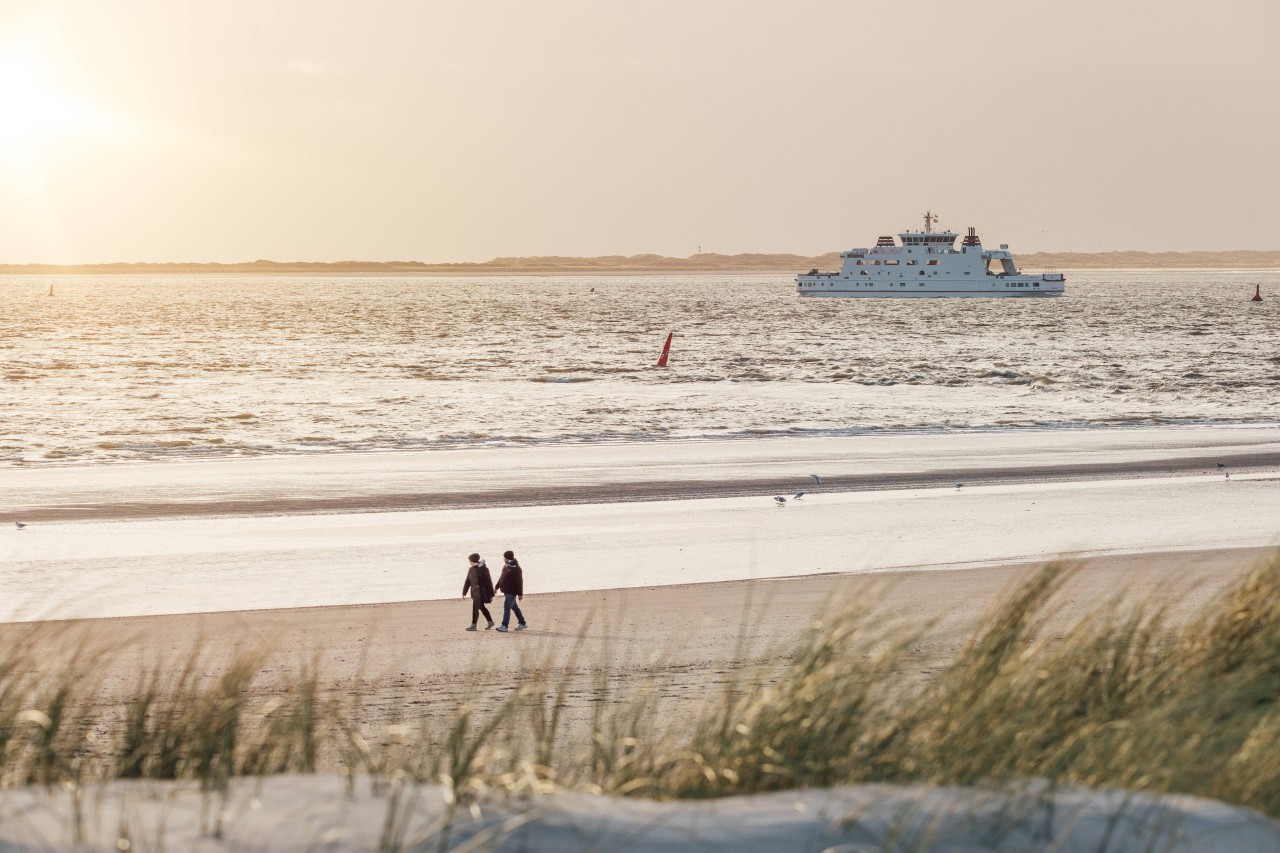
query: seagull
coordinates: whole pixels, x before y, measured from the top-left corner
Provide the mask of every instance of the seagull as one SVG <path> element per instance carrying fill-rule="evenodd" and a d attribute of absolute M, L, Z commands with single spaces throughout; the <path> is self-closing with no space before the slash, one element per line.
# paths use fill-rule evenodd
<path fill-rule="evenodd" d="M 775 496 L 774 500 L 779 507 L 785 504 L 786 498 L 782 496 Z"/>
<path fill-rule="evenodd" d="M 793 500 L 798 500 L 805 496 L 806 492 L 804 491 L 800 491 L 794 496 Z"/>
<path fill-rule="evenodd" d="M 1228 471 L 1225 475 L 1225 479 L 1229 480 L 1230 479 L 1230 475 Z"/>
<path fill-rule="evenodd" d="M 821 485 L 822 481 L 820 476 L 816 474 L 810 474 L 809 476 L 814 479 L 817 485 Z"/>
<path fill-rule="evenodd" d="M 1221 469 L 1225 467 L 1224 463 L 1220 462 L 1216 463 L 1218 468 Z"/>
<path fill-rule="evenodd" d="M 963 484 L 964 483 L 958 482 L 957 481 L 954 485 L 956 489 L 958 489 L 962 488 Z"/>
<path fill-rule="evenodd" d="M 27 526 L 26 523 L 19 522 L 15 521 L 15 527 L 20 530 L 25 528 Z"/>

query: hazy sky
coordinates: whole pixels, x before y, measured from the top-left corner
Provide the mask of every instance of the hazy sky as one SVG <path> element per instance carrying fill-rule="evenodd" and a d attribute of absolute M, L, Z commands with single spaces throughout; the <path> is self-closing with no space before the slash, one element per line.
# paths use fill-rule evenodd
<path fill-rule="evenodd" d="M 0 0 L 0 262 L 312 260 L 485 260 L 496 256 L 722 252 L 817 252 L 873 244 L 877 235 L 916 226 L 926 207 L 956 231 L 973 224 L 987 240 L 1031 250 L 1280 249 L 1280 3 L 1258 2 L 1040 2 L 772 2 L 332 2 L 328 0 L 86 0 L 79 2 Z"/>

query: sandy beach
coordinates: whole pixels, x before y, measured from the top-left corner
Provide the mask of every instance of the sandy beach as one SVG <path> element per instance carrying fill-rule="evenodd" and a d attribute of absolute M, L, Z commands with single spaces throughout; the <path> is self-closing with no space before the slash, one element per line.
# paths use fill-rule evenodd
<path fill-rule="evenodd" d="M 667 698 L 702 700 L 744 666 L 780 663 L 798 634 L 817 621 L 852 607 L 866 607 L 872 624 L 929 630 L 910 656 L 917 669 L 904 675 L 926 677 L 966 644 L 978 619 L 1040 564 L 1024 563 L 976 569 L 879 573 L 870 577 L 836 574 L 780 579 L 528 595 L 521 605 L 532 627 L 528 632 L 464 632 L 470 617 L 469 601 L 411 601 L 380 604 L 100 619 L 42 625 L 48 636 L 64 643 L 68 630 L 84 647 L 116 649 L 101 674 L 108 689 L 130 690 L 157 659 L 177 660 L 199 645 L 211 660 L 263 645 L 278 652 L 254 689 L 266 695 L 301 665 L 319 661 L 328 691 L 381 697 L 388 708 L 406 697 L 422 711 L 451 715 L 466 696 L 500 694 L 515 687 L 528 667 L 577 667 L 633 687 L 647 679 L 662 684 Z M 1048 636 L 1077 621 L 1117 595 L 1129 600 L 1148 599 L 1155 588 L 1173 607 L 1175 622 L 1205 603 L 1272 550 L 1243 548 L 1099 557 L 1080 560 L 1045 631 Z M 590 698 L 584 694 L 569 696 L 570 708 Z M 30 630 L 30 625 L 13 625 L 7 631 Z"/>
<path fill-rule="evenodd" d="M 652 691 L 660 725 L 678 731 L 695 724 L 728 688 L 775 677 L 791 662 L 800 633 L 853 607 L 863 612 L 862 625 L 916 637 L 896 660 L 890 679 L 909 688 L 926 685 L 966 646 L 983 616 L 1049 560 L 1065 559 L 1073 568 L 1037 635 L 1050 644 L 1096 610 L 1120 602 L 1161 603 L 1173 626 L 1182 625 L 1275 549 L 1280 515 L 1280 438 L 1274 428 L 1199 428 L 886 436 L 390 454 L 9 471 L 0 483 L 6 501 L 29 526 L 0 537 L 0 586 L 6 606 L 0 639 L 55 665 L 69 648 L 91 656 L 94 703 L 108 729 L 154 672 L 173 674 L 198 650 L 197 674 L 208 682 L 256 649 L 269 651 L 242 694 L 253 707 L 265 707 L 312 669 L 321 700 L 346 709 L 375 738 L 408 717 L 425 730 L 448 731 L 466 707 L 501 708 L 533 674 L 564 685 L 560 736 L 567 744 L 588 742 L 598 708 Z M 526 567 L 526 632 L 466 631 L 471 605 L 460 598 L 464 553 L 477 547 L 496 565 L 503 546 L 516 547 Z M 331 775 L 272 796 L 291 809 L 332 813 Z M 927 789 L 867 789 L 849 795 L 876 799 L 878 816 L 929 794 Z M 39 825 L 59 825 L 61 800 L 9 800 Z M 132 789 L 109 785 L 96 792 L 105 815 L 136 807 Z M 157 810 L 187 799 L 179 785 L 153 789 Z M 343 759 L 328 750 L 316 764 L 320 773 L 340 773 Z M 791 813 L 778 808 L 767 820 L 786 827 Z M 947 801 L 944 812 L 966 814 L 971 804 Z M 539 816 L 537 832 L 560 824 Z M 348 830 L 368 829 L 363 815 Z M 1187 816 L 1214 806 L 1191 804 Z"/>
<path fill-rule="evenodd" d="M 1065 554 L 1108 555 L 1266 547 L 1276 543 L 1280 513 L 1280 434 L 1272 427 L 1217 427 L 876 436 L 450 451 L 12 470 L 0 479 L 0 498 L 26 529 L 6 528 L 0 538 L 0 620 L 114 617 L 446 600 L 460 594 L 465 555 L 475 550 L 491 559 L 513 547 L 526 567 L 530 593 L 562 593 L 815 575 L 945 570 L 1040 562 Z"/>
<path fill-rule="evenodd" d="M 171 670 L 198 648 L 204 675 L 216 674 L 225 658 L 257 648 L 272 650 L 250 690 L 263 700 L 307 667 L 316 667 L 324 696 L 362 702 L 364 724 L 389 726 L 406 707 L 421 720 L 449 722 L 466 702 L 499 703 L 532 671 L 587 679 L 564 699 L 567 732 L 589 719 L 599 683 L 623 693 L 655 687 L 668 720 L 692 719 L 729 684 L 785 664 L 801 631 L 852 607 L 866 610 L 867 623 L 918 633 L 897 675 L 907 681 L 927 681 L 965 645 L 981 617 L 1048 560 L 1064 559 L 1076 566 L 1041 634 L 1049 640 L 1112 599 L 1166 603 L 1176 625 L 1273 550 L 1280 527 L 1280 437 L 1273 428 L 1208 428 L 890 436 L 359 455 L 7 472 L 0 490 L 31 526 L 3 532 L 0 567 L 10 640 L 109 651 L 94 674 L 108 706 L 131 694 L 155 667 Z M 460 597 L 466 553 L 478 548 L 497 568 L 502 547 L 516 547 L 526 568 L 526 632 L 466 631 L 471 606 Z"/>

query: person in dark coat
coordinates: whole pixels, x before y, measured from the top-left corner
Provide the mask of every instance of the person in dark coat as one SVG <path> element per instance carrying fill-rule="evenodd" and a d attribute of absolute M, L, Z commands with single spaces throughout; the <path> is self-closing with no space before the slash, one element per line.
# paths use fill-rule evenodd
<path fill-rule="evenodd" d="M 505 633 L 508 629 L 510 617 L 513 611 L 518 621 L 516 630 L 525 630 L 528 626 L 516 600 L 523 599 L 523 576 L 522 569 L 511 550 L 507 550 L 503 555 L 505 560 L 496 589 L 504 593 L 504 618 L 498 631 Z"/>
<path fill-rule="evenodd" d="M 470 563 L 461 596 L 465 598 L 470 594 L 472 601 L 472 623 L 466 630 L 476 632 L 479 614 L 483 614 L 487 621 L 486 630 L 494 627 L 495 623 L 485 605 L 493 600 L 495 591 L 490 571 L 477 552 L 468 556 Z"/>

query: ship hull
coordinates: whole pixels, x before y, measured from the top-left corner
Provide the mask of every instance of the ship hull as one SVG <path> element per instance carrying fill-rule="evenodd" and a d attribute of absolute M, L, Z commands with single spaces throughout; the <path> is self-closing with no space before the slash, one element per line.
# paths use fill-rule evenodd
<path fill-rule="evenodd" d="M 1064 295 L 1063 290 L 1023 293 L 1012 293 L 957 290 L 951 291 L 945 290 L 926 292 L 865 292 L 830 290 L 822 291 L 797 289 L 797 295 L 807 298 L 855 298 L 888 299 L 915 298 L 1010 298 L 1033 299 L 1058 298 Z"/>
<path fill-rule="evenodd" d="M 934 281 L 923 285 L 917 282 L 884 282 L 859 284 L 837 275 L 827 276 L 802 276 L 797 279 L 796 294 L 803 297 L 856 298 L 1048 298 L 1064 296 L 1064 280 L 1048 280 L 1041 278 L 1021 277 L 996 280 L 979 284 L 967 281 L 951 283 Z"/>

